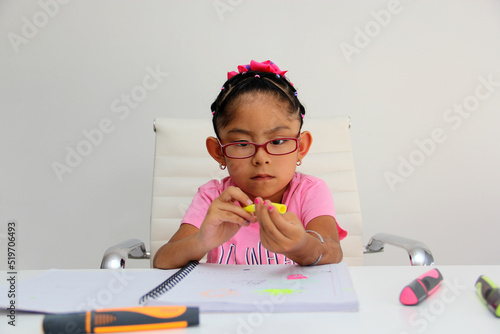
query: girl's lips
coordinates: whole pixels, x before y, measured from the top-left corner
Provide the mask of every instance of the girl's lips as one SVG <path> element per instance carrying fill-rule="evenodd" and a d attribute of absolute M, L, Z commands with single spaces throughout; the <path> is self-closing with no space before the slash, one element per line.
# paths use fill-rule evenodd
<path fill-rule="evenodd" d="M 273 176 L 266 174 L 259 174 L 255 176 L 250 179 L 260 181 L 263 180 L 269 180 L 274 178 Z"/>

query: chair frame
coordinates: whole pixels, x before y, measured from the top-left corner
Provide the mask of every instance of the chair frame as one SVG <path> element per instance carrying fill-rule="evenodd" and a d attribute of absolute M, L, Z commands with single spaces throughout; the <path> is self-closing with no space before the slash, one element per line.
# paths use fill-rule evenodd
<path fill-rule="evenodd" d="M 412 266 L 427 266 L 434 265 L 434 259 L 431 251 L 427 245 L 418 241 L 396 235 L 385 233 L 378 233 L 370 238 L 369 243 L 364 247 L 363 254 L 379 253 L 384 251 L 385 244 L 387 244 L 402 248 L 407 252 Z M 146 249 L 144 242 L 138 239 L 131 239 L 115 245 L 107 249 L 103 257 L 101 264 L 101 269 L 125 269 L 126 259 L 151 259 L 151 254 Z"/>
<path fill-rule="evenodd" d="M 367 245 L 363 247 L 363 254 L 378 253 L 383 252 L 386 243 L 390 245 L 405 249 L 408 254 L 410 260 L 410 264 L 414 266 L 426 266 L 434 264 L 434 259 L 428 246 L 419 241 L 387 233 L 379 233 L 371 237 Z M 101 264 L 101 269 L 110 269 L 125 268 L 126 263 L 126 259 L 151 259 L 151 253 L 147 251 L 145 243 L 137 239 L 130 239 L 113 246 L 107 249 L 104 254 Z M 347 116 L 347 121 L 342 122 L 348 127 L 347 132 L 351 127 L 351 120 Z M 156 119 L 153 128 L 156 133 Z M 350 150 L 350 139 L 348 145 Z M 357 193 L 357 184 L 355 187 Z"/>

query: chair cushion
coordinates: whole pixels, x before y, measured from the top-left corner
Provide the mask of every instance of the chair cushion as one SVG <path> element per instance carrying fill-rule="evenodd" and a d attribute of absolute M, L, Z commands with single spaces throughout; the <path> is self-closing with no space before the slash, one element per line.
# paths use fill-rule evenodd
<path fill-rule="evenodd" d="M 205 147 L 206 137 L 214 135 L 210 119 L 183 119 L 157 118 L 155 122 L 156 140 L 151 221 L 151 260 L 159 248 L 168 241 L 177 230 L 180 222 L 199 186 L 213 179 L 223 179 L 228 173 L 220 170 L 218 165 L 210 156 Z M 344 254 L 344 261 L 350 265 L 362 265 L 362 225 L 358 191 L 354 168 L 349 130 L 349 120 L 347 116 L 311 119 L 306 118 L 303 130 L 311 131 L 313 142 L 310 151 L 296 171 L 317 176 L 326 181 L 333 195 L 339 225 L 348 231 L 348 235 L 341 243 Z"/>

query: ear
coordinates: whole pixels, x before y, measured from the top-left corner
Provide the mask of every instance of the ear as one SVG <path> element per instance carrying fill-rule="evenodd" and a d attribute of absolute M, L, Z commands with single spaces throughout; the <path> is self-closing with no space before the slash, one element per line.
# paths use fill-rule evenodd
<path fill-rule="evenodd" d="M 222 150 L 218 141 L 217 138 L 213 137 L 208 137 L 206 140 L 206 147 L 208 152 L 212 157 L 215 160 L 220 164 L 225 165 L 225 158 L 222 152 Z"/>
<path fill-rule="evenodd" d="M 305 157 L 309 150 L 311 146 L 312 142 L 312 136 L 310 132 L 309 131 L 305 131 L 301 133 L 300 141 L 298 151 L 298 159 L 301 160 Z"/>

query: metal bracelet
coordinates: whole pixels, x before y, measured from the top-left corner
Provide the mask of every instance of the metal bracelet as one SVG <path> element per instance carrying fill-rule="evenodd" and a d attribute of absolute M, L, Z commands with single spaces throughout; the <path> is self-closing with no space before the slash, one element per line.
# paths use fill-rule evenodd
<path fill-rule="evenodd" d="M 321 253 L 317 260 L 313 263 L 308 266 L 314 266 L 316 265 L 321 261 L 323 253 L 322 255 Z"/>
<path fill-rule="evenodd" d="M 307 233 L 311 232 L 309 233 L 313 233 L 317 235 L 321 243 L 324 243 L 324 241 L 321 235 L 317 232 L 313 230 L 308 230 L 304 231 Z"/>
<path fill-rule="evenodd" d="M 317 232 L 313 230 L 307 230 L 304 232 L 309 233 L 313 233 L 317 235 L 321 243 L 324 243 L 324 241 L 321 235 Z M 320 254 L 318 258 L 314 263 L 313 263 L 309 265 L 312 266 L 316 265 L 321 261 L 323 254 Z"/>

